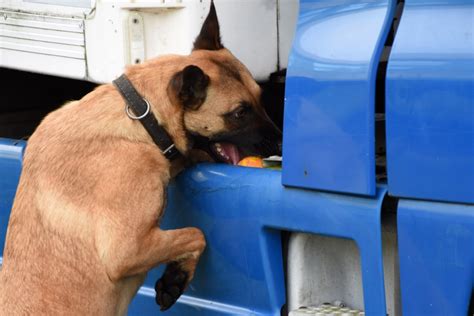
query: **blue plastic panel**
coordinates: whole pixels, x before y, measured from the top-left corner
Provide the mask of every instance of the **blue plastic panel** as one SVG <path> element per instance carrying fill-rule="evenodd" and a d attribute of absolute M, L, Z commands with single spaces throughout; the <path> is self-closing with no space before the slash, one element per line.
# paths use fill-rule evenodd
<path fill-rule="evenodd" d="M 23 153 L 26 143 L 22 141 L 0 138 L 0 246 L 2 256 L 5 241 L 6 231 L 13 202 L 16 192 L 17 185 L 21 174 Z"/>
<path fill-rule="evenodd" d="M 313 233 L 353 239 L 358 244 L 361 261 L 365 311 L 368 316 L 385 315 L 385 308 L 380 211 L 383 198 L 386 192 L 385 188 L 377 188 L 376 198 L 365 198 L 288 188 L 281 186 L 281 172 L 275 171 L 213 164 L 198 166 L 183 173 L 170 185 L 168 206 L 162 225 L 165 229 L 189 226 L 199 227 L 206 234 L 207 246 L 196 271 L 195 278 L 185 294 L 166 314 L 175 315 L 280 315 L 280 309 L 285 302 L 284 275 L 280 234 L 282 230 Z M 17 148 L 11 143 L 0 142 L 0 173 L 5 181 L 0 182 L 0 194 L 7 197 L 8 204 L 2 208 L 1 239 L 3 244 L 11 204 L 18 182 L 23 144 Z M 129 315 L 156 315 L 160 311 L 154 300 L 154 283 L 162 275 L 163 267 L 150 271 L 144 286 L 140 289 L 129 310 Z"/>
<path fill-rule="evenodd" d="M 474 206 L 441 203 L 400 200 L 398 208 L 398 232 L 402 307 L 403 315 L 428 315 L 432 316 L 461 315 L 468 315 L 468 307 L 474 285 Z"/>
<path fill-rule="evenodd" d="M 280 234 L 281 230 L 307 232 L 353 239 L 358 244 L 361 259 L 365 310 L 367 315 L 385 315 L 385 308 L 380 211 L 382 200 L 386 190 L 378 187 L 376 198 L 371 199 L 287 188 L 281 186 L 281 172 L 219 165 L 203 165 L 184 172 L 169 189 L 169 204 L 161 227 L 170 228 L 194 226 L 203 230 L 207 241 L 207 247 L 198 266 L 194 281 L 177 304 L 164 314 L 174 315 L 280 315 L 280 308 L 285 302 L 284 280 Z M 157 313 L 157 307 L 154 301 L 154 282 L 161 276 L 162 268 L 151 272 L 129 310 L 129 315 L 153 315 Z"/>
<path fill-rule="evenodd" d="M 474 2 L 470 0 L 406 0 L 403 13 L 389 61 L 387 75 L 386 102 L 388 183 L 390 193 L 397 196 L 447 201 L 474 203 L 474 22 Z"/>
<path fill-rule="evenodd" d="M 283 171 L 283 181 L 285 185 L 367 195 L 376 194 L 374 153 L 375 145 L 375 126 L 374 112 L 376 72 L 380 56 L 393 16 L 395 1 L 391 0 L 323 0 L 319 1 L 301 0 L 297 29 L 289 59 L 286 88 L 286 98 L 284 118 Z"/>

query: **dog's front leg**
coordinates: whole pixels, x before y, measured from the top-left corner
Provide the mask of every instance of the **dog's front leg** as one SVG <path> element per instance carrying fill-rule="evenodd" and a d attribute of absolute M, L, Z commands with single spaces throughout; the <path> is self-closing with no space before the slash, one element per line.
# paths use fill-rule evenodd
<path fill-rule="evenodd" d="M 135 238 L 131 241 L 127 241 L 116 239 L 113 245 L 108 245 L 107 250 L 103 254 L 103 260 L 106 266 L 107 274 L 112 281 L 116 281 L 125 277 L 144 273 L 162 263 L 181 262 L 180 266 L 188 273 L 190 278 L 193 276 L 195 264 L 190 263 L 199 258 L 206 245 L 203 233 L 199 229 L 191 227 L 172 230 L 162 230 L 156 227 L 152 229 L 142 238 Z"/>
<path fill-rule="evenodd" d="M 198 261 L 205 247 L 205 240 L 201 230 L 197 235 L 196 232 L 186 231 L 185 230 L 195 228 L 187 228 L 176 230 L 165 231 L 170 234 L 183 233 L 187 235 L 183 238 L 190 238 L 194 240 L 192 245 L 186 249 L 176 249 L 171 243 L 169 249 L 173 252 L 166 261 L 168 264 L 161 278 L 155 283 L 156 297 L 156 303 L 160 306 L 162 311 L 169 309 L 174 304 L 184 291 L 189 283 L 193 278 Z"/>
<path fill-rule="evenodd" d="M 102 256 L 104 261 L 109 279 L 114 282 L 126 277 L 145 273 L 160 264 L 167 263 L 168 265 L 162 278 L 156 284 L 157 295 L 156 299 L 162 310 L 166 310 L 173 305 L 182 293 L 193 277 L 198 260 L 204 249 L 206 244 L 203 233 L 199 229 L 191 227 L 173 230 L 162 230 L 156 227 L 146 233 L 142 238 L 113 239 L 109 239 L 117 242 L 108 245 Z"/>
<path fill-rule="evenodd" d="M 184 291 L 189 283 L 193 278 L 198 261 L 204 249 L 205 243 L 204 239 L 197 241 L 198 245 L 194 250 L 189 249 L 189 250 L 180 254 L 175 253 L 171 258 L 171 260 L 167 261 L 168 264 L 161 278 L 155 284 L 156 295 L 155 299 L 157 304 L 160 305 L 162 311 L 169 309 L 174 304 Z"/>

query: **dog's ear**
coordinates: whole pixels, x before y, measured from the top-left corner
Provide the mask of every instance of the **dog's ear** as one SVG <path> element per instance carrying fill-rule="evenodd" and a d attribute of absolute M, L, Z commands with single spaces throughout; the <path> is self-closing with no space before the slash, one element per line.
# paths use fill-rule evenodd
<path fill-rule="evenodd" d="M 175 99 L 183 106 L 187 109 L 196 110 L 204 103 L 207 95 L 207 89 L 210 79 L 200 68 L 194 65 L 190 65 L 174 75 L 171 80 L 168 87 L 168 93 L 172 94 L 173 99 Z"/>
<path fill-rule="evenodd" d="M 224 47 L 221 42 L 220 33 L 220 29 L 215 7 L 213 0 L 211 0 L 211 5 L 210 10 L 198 36 L 194 42 L 194 46 L 193 50 L 218 50 Z"/>

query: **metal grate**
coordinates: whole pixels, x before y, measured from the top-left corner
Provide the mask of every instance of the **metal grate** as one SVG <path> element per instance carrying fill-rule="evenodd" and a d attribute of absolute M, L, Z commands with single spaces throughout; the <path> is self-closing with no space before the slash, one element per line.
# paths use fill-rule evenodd
<path fill-rule="evenodd" d="M 335 316 L 365 316 L 365 313 L 362 311 L 341 306 L 337 306 L 328 304 L 323 304 L 319 306 L 300 307 L 299 309 L 291 311 L 288 316 L 309 316 L 307 315 L 322 316 L 326 315 Z"/>

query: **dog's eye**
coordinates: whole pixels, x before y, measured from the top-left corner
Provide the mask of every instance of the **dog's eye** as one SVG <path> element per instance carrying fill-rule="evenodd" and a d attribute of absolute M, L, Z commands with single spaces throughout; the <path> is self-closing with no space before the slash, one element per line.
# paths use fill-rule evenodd
<path fill-rule="evenodd" d="M 235 119 L 242 119 L 249 111 L 249 107 L 244 105 L 245 106 L 241 106 L 233 112 L 233 115 Z"/>

